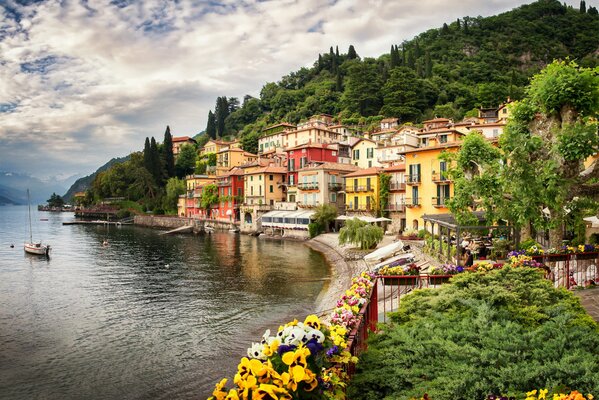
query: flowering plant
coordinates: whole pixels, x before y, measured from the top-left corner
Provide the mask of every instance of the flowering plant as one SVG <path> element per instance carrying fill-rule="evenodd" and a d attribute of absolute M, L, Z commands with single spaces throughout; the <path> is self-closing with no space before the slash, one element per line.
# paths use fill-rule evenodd
<path fill-rule="evenodd" d="M 430 275 L 453 275 L 464 271 L 465 270 L 462 266 L 458 266 L 453 264 L 444 264 L 440 266 L 433 267 L 429 272 Z"/>
<path fill-rule="evenodd" d="M 378 275 L 420 275 L 420 268 L 415 263 L 411 263 L 404 266 L 400 266 L 392 267 L 384 266 L 378 270 Z"/>
<path fill-rule="evenodd" d="M 510 257 L 509 262 L 512 267 L 529 267 L 538 268 L 542 267 L 543 264 L 536 261 L 532 259 L 532 257 L 524 255 L 520 255 L 518 256 L 514 256 Z"/>
<path fill-rule="evenodd" d="M 529 255 L 543 255 L 545 252 L 541 247 L 537 245 L 534 245 L 526 249 L 526 254 Z"/>
<path fill-rule="evenodd" d="M 499 269 L 503 267 L 503 264 L 497 263 L 482 262 L 482 263 L 475 264 L 476 270 L 478 272 L 486 272 L 491 271 L 495 269 Z"/>
<path fill-rule="evenodd" d="M 507 258 L 509 259 L 512 257 L 517 257 L 521 255 L 525 255 L 526 253 L 526 251 L 524 250 L 515 250 L 508 253 Z"/>
<path fill-rule="evenodd" d="M 575 390 L 568 394 L 562 393 L 554 393 L 552 397 L 553 400 L 590 400 L 595 399 L 593 395 L 589 393 L 586 397 L 581 393 Z M 546 389 L 541 389 L 539 390 L 533 390 L 526 393 L 526 400 L 547 400 L 548 398 L 547 396 L 549 391 Z"/>
<path fill-rule="evenodd" d="M 294 399 L 315 398 L 317 392 L 327 399 L 345 399 L 345 389 L 348 377 L 342 366 L 357 362 L 357 358 L 350 354 L 347 343 L 349 334 L 360 322 L 359 313 L 361 307 L 367 300 L 373 286 L 374 274 L 364 273 L 352 280 L 352 284 L 339 301 L 331 316 L 331 326 L 324 325 L 316 315 L 309 315 L 302 323 L 295 320 L 280 327 L 274 336 L 270 336 L 270 330 L 266 331 L 260 343 L 253 343 L 247 352 L 248 357 L 242 358 L 233 381 L 236 387 L 229 390 L 224 389 L 228 379 L 223 379 L 217 384 L 213 393 L 212 400 L 245 399 Z"/>

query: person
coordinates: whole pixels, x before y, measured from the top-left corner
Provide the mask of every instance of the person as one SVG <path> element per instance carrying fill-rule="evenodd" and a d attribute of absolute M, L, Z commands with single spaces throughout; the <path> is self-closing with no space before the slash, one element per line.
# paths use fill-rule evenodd
<path fill-rule="evenodd" d="M 485 260 L 487 259 L 488 251 L 484 243 L 481 243 L 478 249 L 478 259 L 481 260 Z"/>
<path fill-rule="evenodd" d="M 464 266 L 467 268 L 472 267 L 474 259 L 471 250 L 467 249 L 465 253 L 465 259 Z"/>

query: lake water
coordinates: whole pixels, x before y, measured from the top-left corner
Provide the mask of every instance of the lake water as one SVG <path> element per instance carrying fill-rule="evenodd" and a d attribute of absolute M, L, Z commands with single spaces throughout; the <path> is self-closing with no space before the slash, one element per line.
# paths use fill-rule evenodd
<path fill-rule="evenodd" d="M 299 243 L 267 240 L 225 232 L 205 236 L 161 235 L 159 231 L 137 227 L 63 226 L 62 222 L 74 219 L 72 213 L 32 212 L 34 239 L 50 243 L 52 247 L 50 259 L 24 254 L 22 244 L 28 238 L 27 207 L 0 207 L 0 399 L 202 399 L 210 395 L 215 383 L 223 377 L 232 377 L 238 362 L 252 341 L 259 341 L 265 329 L 276 330 L 280 324 L 296 317 L 301 319 L 313 309 L 314 301 L 329 278 L 329 269 L 322 256 Z M 111 244 L 105 248 L 101 244 L 105 237 Z"/>

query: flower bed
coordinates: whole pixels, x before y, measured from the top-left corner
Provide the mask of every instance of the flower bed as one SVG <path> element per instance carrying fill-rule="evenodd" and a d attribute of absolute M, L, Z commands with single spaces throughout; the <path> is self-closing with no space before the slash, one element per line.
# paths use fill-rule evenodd
<path fill-rule="evenodd" d="M 334 399 L 344 399 L 348 376 L 345 370 L 349 364 L 358 362 L 349 352 L 348 345 L 349 334 L 360 322 L 358 315 L 362 306 L 367 302 L 374 283 L 374 275 L 364 273 L 351 281 L 352 285 L 337 303 L 331 317 L 331 324 L 327 326 L 315 315 L 309 315 L 302 323 L 295 320 L 280 327 L 274 336 L 270 336 L 270 330 L 266 331 L 261 342 L 252 344 L 248 351 L 248 356 L 242 358 L 233 381 L 235 387 L 226 390 L 227 379 L 221 380 L 216 386 L 211 399 L 217 400 L 234 399 L 309 399 L 317 398 Z"/>
<path fill-rule="evenodd" d="M 406 265 L 400 265 L 392 267 L 384 266 L 378 270 L 378 274 L 382 279 L 384 285 L 393 285 L 416 286 L 419 284 L 419 279 L 420 269 L 414 262 Z"/>

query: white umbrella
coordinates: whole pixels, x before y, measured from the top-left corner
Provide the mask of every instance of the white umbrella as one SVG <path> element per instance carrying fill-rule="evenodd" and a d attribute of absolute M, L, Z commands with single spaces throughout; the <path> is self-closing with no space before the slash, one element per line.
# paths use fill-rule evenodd
<path fill-rule="evenodd" d="M 391 219 L 383 217 L 379 217 L 374 220 L 377 222 L 393 221 Z"/>
<path fill-rule="evenodd" d="M 594 228 L 599 228 L 599 218 L 596 216 L 593 216 L 589 217 L 583 218 L 584 221 L 589 222 L 591 223 L 591 227 Z"/>
<path fill-rule="evenodd" d="M 338 220 L 345 220 L 350 219 L 349 217 L 345 215 L 340 215 L 342 216 L 339 216 L 335 219 Z"/>

